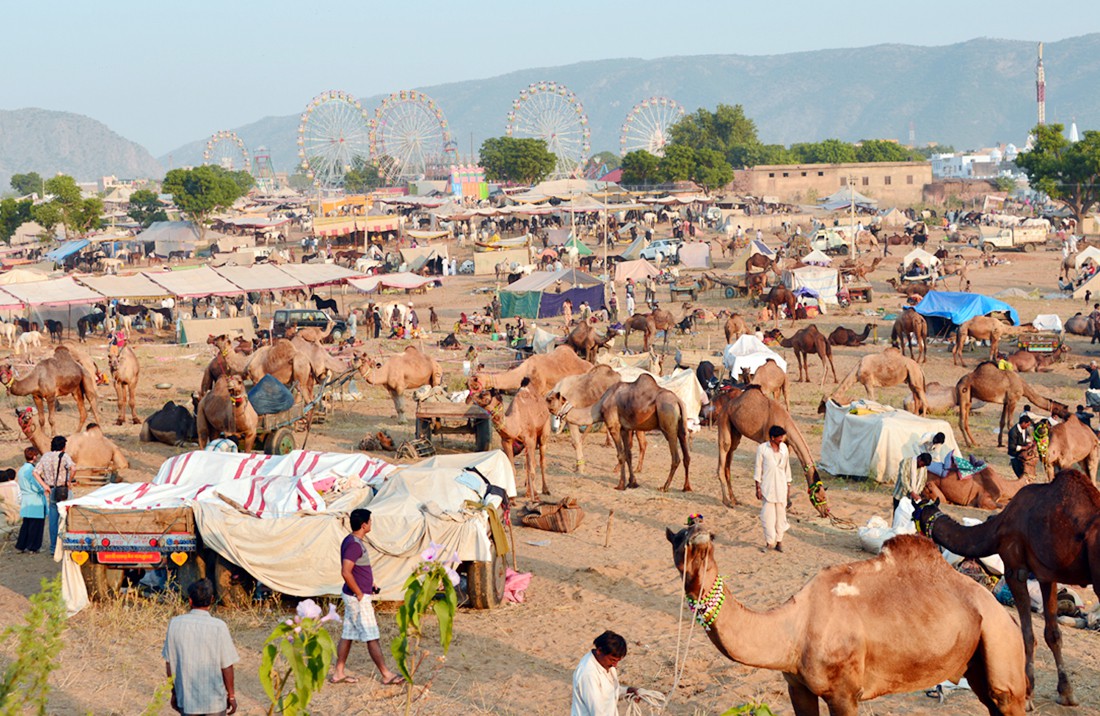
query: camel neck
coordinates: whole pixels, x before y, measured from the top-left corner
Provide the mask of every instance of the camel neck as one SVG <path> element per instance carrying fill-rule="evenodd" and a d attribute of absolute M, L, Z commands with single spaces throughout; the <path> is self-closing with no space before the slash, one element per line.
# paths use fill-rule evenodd
<path fill-rule="evenodd" d="M 730 659 L 749 666 L 787 672 L 794 671 L 796 655 L 795 634 L 798 624 L 788 604 L 766 612 L 757 612 L 747 608 L 736 600 L 729 586 L 723 580 L 719 593 L 703 601 L 717 604 L 717 611 L 706 617 L 711 623 L 706 633 L 709 639 L 721 653 Z"/>
<path fill-rule="evenodd" d="M 937 513 L 927 528 L 936 543 L 963 557 L 979 558 L 989 556 L 998 552 L 999 546 L 997 538 L 999 515 L 994 515 L 979 525 L 967 526 L 960 524 L 944 513 Z"/>

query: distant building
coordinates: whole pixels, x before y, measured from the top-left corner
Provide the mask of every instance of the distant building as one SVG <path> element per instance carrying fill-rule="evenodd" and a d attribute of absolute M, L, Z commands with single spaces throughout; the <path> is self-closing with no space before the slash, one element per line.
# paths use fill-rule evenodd
<path fill-rule="evenodd" d="M 870 163 L 784 165 L 762 165 L 737 172 L 736 184 L 740 190 L 756 196 L 770 196 L 782 203 L 805 204 L 813 202 L 848 186 L 850 179 L 858 192 L 879 202 L 880 206 L 898 205 L 909 206 L 920 202 L 924 185 L 932 181 L 932 165 L 927 162 L 877 162 Z"/>

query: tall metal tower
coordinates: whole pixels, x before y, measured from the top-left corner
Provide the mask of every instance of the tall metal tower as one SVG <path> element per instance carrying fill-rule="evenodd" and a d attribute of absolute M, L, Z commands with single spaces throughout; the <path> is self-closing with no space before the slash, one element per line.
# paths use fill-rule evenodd
<path fill-rule="evenodd" d="M 269 152 L 266 148 L 261 146 L 257 149 L 253 164 L 254 168 L 253 173 L 257 188 L 262 192 L 267 193 L 273 192 L 276 188 L 276 178 Z"/>
<path fill-rule="evenodd" d="M 1038 125 L 1045 125 L 1045 72 L 1043 62 L 1043 43 L 1039 43 L 1038 48 L 1038 52 L 1036 88 L 1038 108 Z"/>

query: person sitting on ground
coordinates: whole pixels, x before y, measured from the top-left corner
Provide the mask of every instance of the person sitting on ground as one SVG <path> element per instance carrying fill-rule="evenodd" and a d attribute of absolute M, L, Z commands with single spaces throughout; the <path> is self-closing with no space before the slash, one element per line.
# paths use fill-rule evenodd
<path fill-rule="evenodd" d="M 633 696 L 637 689 L 620 686 L 617 666 L 627 654 L 627 645 L 625 639 L 617 633 L 608 630 L 599 635 L 593 642 L 594 648 L 584 655 L 573 673 L 572 688 L 572 704 L 570 716 L 616 716 L 618 712 L 617 701 L 624 697 Z"/>

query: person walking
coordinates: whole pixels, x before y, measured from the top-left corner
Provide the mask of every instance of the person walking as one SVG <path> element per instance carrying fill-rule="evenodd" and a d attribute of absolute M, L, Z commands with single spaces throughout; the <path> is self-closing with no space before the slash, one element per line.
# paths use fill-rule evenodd
<path fill-rule="evenodd" d="M 20 493 L 20 514 L 22 521 L 16 544 L 17 551 L 21 553 L 38 553 L 42 546 L 46 515 L 46 493 L 43 487 L 34 477 L 33 472 L 35 464 L 42 455 L 36 447 L 27 447 L 24 451 L 25 464 L 17 471 L 17 480 Z"/>
<path fill-rule="evenodd" d="M 226 624 L 208 613 L 215 597 L 213 585 L 209 579 L 202 579 L 190 585 L 188 595 L 191 612 L 173 618 L 169 623 L 162 653 L 168 678 L 174 677 L 171 704 L 174 710 L 185 716 L 233 715 L 238 709 L 235 695 L 234 664 L 240 660 Z"/>
<path fill-rule="evenodd" d="M 785 510 L 790 506 L 789 488 L 792 478 L 789 461 L 789 451 L 786 443 L 786 430 L 777 424 L 769 428 L 769 439 L 758 446 L 756 453 L 754 475 L 757 499 L 762 501 L 760 517 L 763 529 L 765 544 L 763 551 L 773 548 L 779 552 L 783 551 L 782 540 L 789 527 Z"/>
<path fill-rule="evenodd" d="M 366 642 L 369 655 L 380 673 L 383 684 L 391 685 L 403 682 L 404 678 L 388 669 L 379 644 L 380 634 L 375 617 L 372 601 L 372 597 L 375 592 L 372 569 L 367 548 L 366 535 L 371 531 L 371 512 L 366 509 L 354 509 L 349 515 L 351 532 L 343 541 L 341 547 L 341 575 L 343 579 L 342 598 L 345 606 L 342 637 L 338 644 L 337 659 L 330 682 L 334 684 L 343 683 L 353 684 L 358 682 L 358 678 L 346 673 L 346 664 L 353 642 Z"/>
<path fill-rule="evenodd" d="M 51 450 L 44 455 L 31 473 L 40 484 L 47 495 L 49 504 L 48 513 L 49 541 L 46 548 L 51 551 L 55 548 L 58 535 L 59 512 L 57 506 L 59 502 L 68 500 L 72 479 L 72 473 L 74 466 L 72 459 L 64 453 L 67 442 L 65 436 L 54 436 L 51 441 Z"/>
<path fill-rule="evenodd" d="M 596 637 L 593 643 L 594 648 L 584 655 L 573 673 L 571 716 L 618 716 L 617 701 L 625 696 L 633 696 L 637 689 L 620 686 L 617 666 L 626 655 L 627 647 L 625 639 L 615 632 L 608 630 Z"/>
<path fill-rule="evenodd" d="M 612 291 L 608 300 L 608 309 L 610 316 L 611 323 L 618 322 L 618 301 L 616 293 Z"/>

